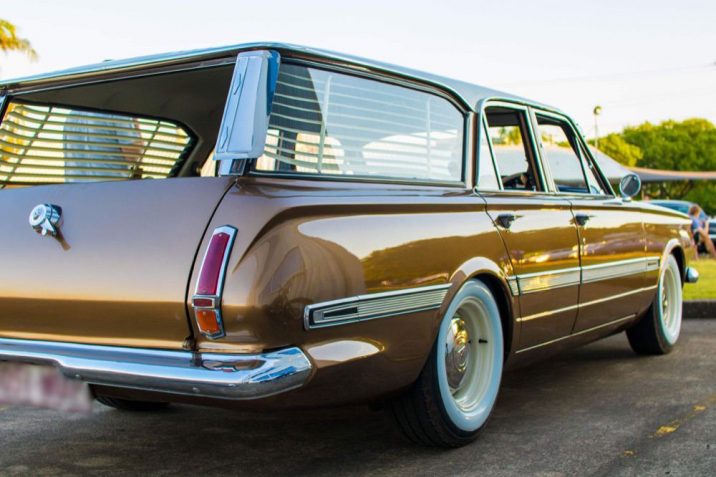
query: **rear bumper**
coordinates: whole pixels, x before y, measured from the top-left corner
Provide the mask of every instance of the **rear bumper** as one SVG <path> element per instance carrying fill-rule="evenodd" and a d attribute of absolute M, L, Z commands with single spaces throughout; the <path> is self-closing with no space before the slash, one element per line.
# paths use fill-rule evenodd
<path fill-rule="evenodd" d="M 0 338 L 0 361 L 21 362 L 52 365 L 60 369 L 65 376 L 93 384 L 174 394 L 235 400 L 258 399 L 300 387 L 307 381 L 312 369 L 311 363 L 300 349 L 294 347 L 261 354 L 225 354 L 128 348 Z"/>

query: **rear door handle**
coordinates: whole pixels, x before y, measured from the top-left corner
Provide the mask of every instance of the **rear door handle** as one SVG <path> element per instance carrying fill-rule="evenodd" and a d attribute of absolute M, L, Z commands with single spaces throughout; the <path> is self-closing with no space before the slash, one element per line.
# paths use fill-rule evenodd
<path fill-rule="evenodd" d="M 580 213 L 579 213 L 575 215 L 575 219 L 576 223 L 580 226 L 584 226 L 593 216 L 588 214 Z"/>
<path fill-rule="evenodd" d="M 521 216 L 510 213 L 504 213 L 498 215 L 496 219 L 497 224 L 506 229 L 509 229 L 514 221 Z"/>

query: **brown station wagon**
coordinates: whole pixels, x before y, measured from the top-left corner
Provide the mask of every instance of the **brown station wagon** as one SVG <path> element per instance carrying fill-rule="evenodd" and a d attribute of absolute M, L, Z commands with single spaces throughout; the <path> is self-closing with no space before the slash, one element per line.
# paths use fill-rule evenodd
<path fill-rule="evenodd" d="M 409 438 L 428 445 L 455 446 L 471 441 L 484 425 L 496 401 L 503 369 L 625 330 L 632 348 L 639 354 L 665 354 L 677 343 L 681 324 L 682 284 L 699 278 L 687 263 L 693 253 L 687 217 L 630 199 L 641 187 L 635 175 L 623 178 L 619 196 L 612 190 L 573 121 L 557 109 L 487 88 L 359 58 L 291 45 L 261 43 L 104 63 L 0 84 L 2 119 L 0 126 L 0 258 L 0 385 L 13 402 L 26 402 L 33 389 L 30 378 L 21 387 L 8 377 L 45 371 L 62 385 L 74 385 L 102 403 L 126 410 L 145 410 L 176 402 L 266 408 L 385 402 Z M 59 400 L 55 387 L 43 399 Z"/>

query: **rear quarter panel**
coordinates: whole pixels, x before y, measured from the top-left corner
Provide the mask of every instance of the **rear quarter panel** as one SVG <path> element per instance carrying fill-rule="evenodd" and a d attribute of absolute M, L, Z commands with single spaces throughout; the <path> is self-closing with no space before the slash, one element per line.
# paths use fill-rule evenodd
<path fill-rule="evenodd" d="M 253 352 L 293 345 L 301 346 L 311 356 L 317 371 L 308 393 L 326 391 L 321 402 L 359 400 L 407 385 L 416 379 L 432 347 L 442 310 L 433 310 L 311 330 L 304 329 L 303 313 L 305 305 L 364 294 L 451 283 L 445 304 L 468 277 L 488 269 L 497 276 L 511 269 L 503 244 L 486 212 L 482 200 L 469 191 L 379 186 L 349 184 L 350 188 L 334 183 L 245 178 L 225 196 L 208 229 L 228 224 L 237 226 L 238 233 L 227 269 L 222 308 L 226 337 L 215 341 L 205 339 L 197 332 L 199 350 Z M 206 239 L 199 252 L 200 257 L 207 245 Z M 192 291 L 196 280 L 194 275 L 190 287 Z"/>

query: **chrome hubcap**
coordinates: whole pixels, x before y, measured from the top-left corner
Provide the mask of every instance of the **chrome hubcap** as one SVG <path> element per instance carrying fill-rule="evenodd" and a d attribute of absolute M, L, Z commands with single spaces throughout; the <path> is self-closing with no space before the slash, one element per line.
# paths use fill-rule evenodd
<path fill-rule="evenodd" d="M 445 341 L 445 358 L 446 372 L 450 389 L 453 395 L 459 391 L 465 382 L 465 376 L 468 374 L 470 366 L 471 340 L 467 327 L 463 319 L 456 315 L 452 320 Z"/>

